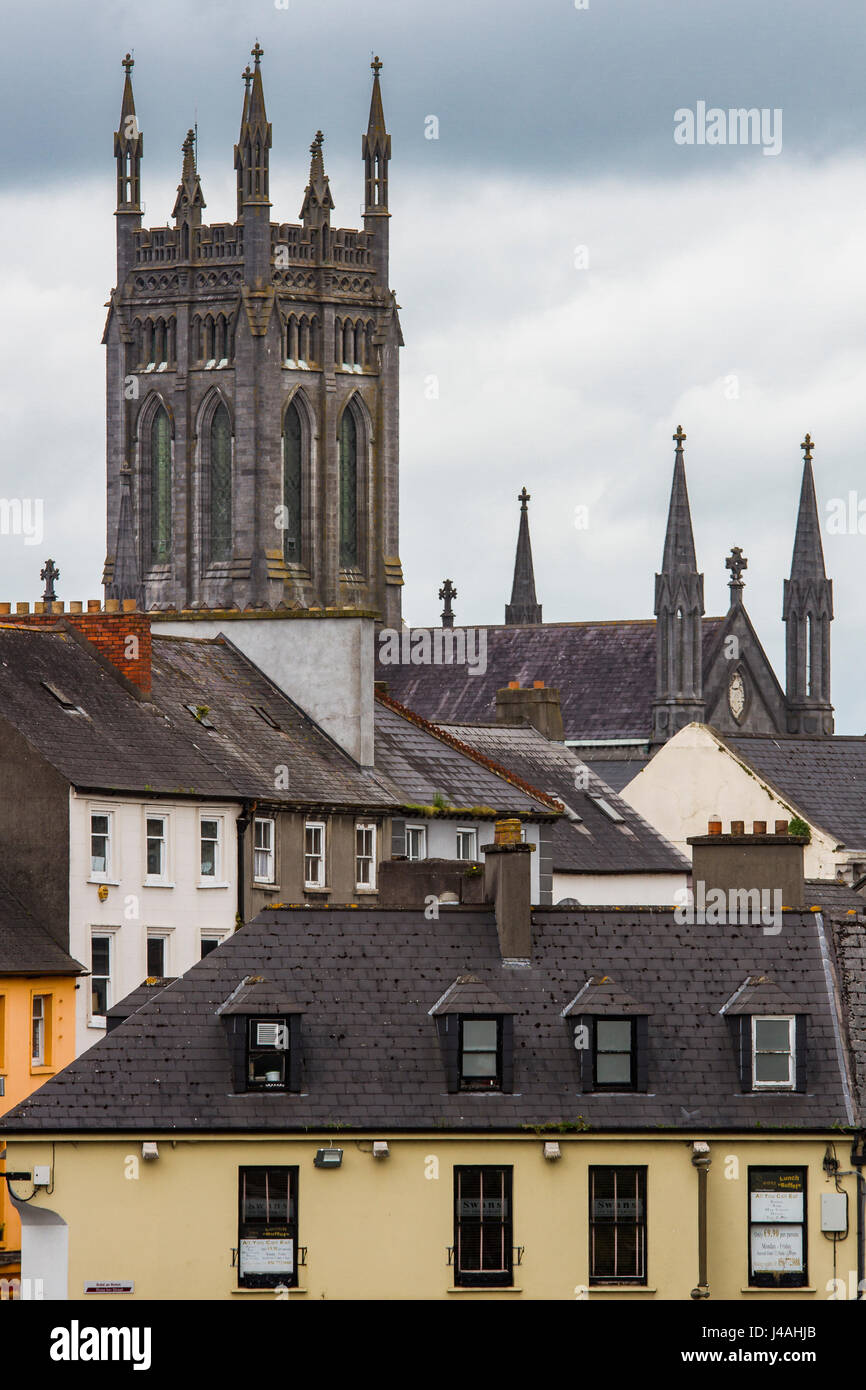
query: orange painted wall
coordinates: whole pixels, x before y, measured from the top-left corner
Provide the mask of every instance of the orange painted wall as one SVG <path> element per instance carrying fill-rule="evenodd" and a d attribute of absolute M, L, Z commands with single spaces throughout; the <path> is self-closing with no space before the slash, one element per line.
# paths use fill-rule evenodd
<path fill-rule="evenodd" d="M 73 1060 L 75 1055 L 75 977 L 35 976 L 21 977 L 0 975 L 0 1076 L 4 1081 L 4 1093 L 0 1098 L 0 1115 L 11 1109 Z M 0 1179 L 0 1255 L 9 1250 L 20 1250 L 20 1218 L 8 1198 L 7 1183 Z M 48 999 L 45 1029 L 45 1065 L 33 1066 L 31 1053 L 33 998 L 37 994 Z M 18 1267 L 0 1263 L 0 1277 L 11 1278 L 18 1274 Z M 5 1169 L 5 1160 L 0 1158 L 0 1173 Z"/>

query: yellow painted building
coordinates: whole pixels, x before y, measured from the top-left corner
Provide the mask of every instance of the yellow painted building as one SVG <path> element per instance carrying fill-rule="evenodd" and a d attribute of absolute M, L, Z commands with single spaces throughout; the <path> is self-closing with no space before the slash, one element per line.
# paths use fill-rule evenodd
<path fill-rule="evenodd" d="M 362 1136 L 325 1132 L 309 1136 L 185 1136 L 139 1133 L 107 1137 L 54 1135 L 9 1143 L 11 1164 L 22 1172 L 45 1164 L 50 1181 L 30 1205 L 58 1211 L 68 1226 L 68 1297 L 72 1300 L 106 1297 L 104 1285 L 131 1288 L 120 1299 L 407 1299 L 689 1300 L 699 1281 L 699 1182 L 691 1141 L 679 1136 L 560 1134 L 493 1135 L 472 1138 L 434 1131 L 411 1137 L 377 1132 Z M 850 1141 L 835 1133 L 795 1137 L 708 1134 L 710 1164 L 707 1188 L 707 1282 L 709 1299 L 826 1299 L 852 1296 L 856 1288 L 856 1184 L 853 1176 L 831 1177 L 823 1167 L 828 1145 L 835 1148 L 841 1171 L 850 1173 Z M 511 1169 L 512 1280 L 503 1287 L 455 1283 L 455 1168 Z M 296 1169 L 295 1283 L 284 1277 L 276 1288 L 241 1287 L 239 1268 L 239 1184 L 249 1168 Z M 642 1277 L 596 1282 L 592 1268 L 591 1172 L 645 1168 L 645 1257 Z M 803 1234 L 788 1225 L 786 1248 L 802 1243 L 805 1282 L 787 1288 L 757 1286 L 749 1263 L 773 1245 L 770 1221 L 751 1222 L 750 1175 L 804 1170 Z M 822 1233 L 822 1198 L 838 1190 L 847 1196 L 847 1232 Z M 47 1265 L 25 1264 L 24 1275 L 59 1293 L 46 1246 Z M 333 1169 L 314 1166 L 318 1148 L 341 1147 L 342 1163 Z M 142 1142 L 156 1143 L 158 1157 L 142 1158 Z M 545 1158 L 545 1144 L 559 1144 L 560 1158 Z M 31 1183 L 12 1184 L 19 1197 L 31 1195 Z M 373 1143 L 385 1141 L 390 1152 L 374 1157 Z"/>

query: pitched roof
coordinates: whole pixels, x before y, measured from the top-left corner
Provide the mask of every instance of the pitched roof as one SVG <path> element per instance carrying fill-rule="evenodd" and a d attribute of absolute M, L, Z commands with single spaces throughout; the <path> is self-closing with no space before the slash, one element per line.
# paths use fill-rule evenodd
<path fill-rule="evenodd" d="M 2 879 L 0 879 L 0 977 L 14 975 L 70 975 L 86 973 L 85 967 L 75 960 L 55 941 Z"/>
<path fill-rule="evenodd" d="M 810 824 L 825 831 L 847 849 L 866 849 L 866 736 L 800 737 L 740 735 L 723 735 L 713 732 L 776 789 L 786 801 L 790 802 Z"/>
<path fill-rule="evenodd" d="M 773 937 L 751 927 L 678 925 L 673 912 L 660 909 L 535 909 L 532 964 L 514 969 L 501 961 L 494 912 L 488 907 L 458 906 L 431 922 L 416 910 L 298 908 L 265 911 L 2 1119 L 0 1131 L 18 1133 L 142 1131 L 287 1133 L 338 1125 L 356 1129 L 492 1131 L 555 1123 L 617 1131 L 644 1130 L 815 1129 L 853 1123 L 836 1048 L 832 993 L 827 987 L 820 913 L 786 911 L 784 932 Z M 788 996 L 808 1006 L 808 1089 L 805 1093 L 745 1094 L 739 1090 L 737 1057 L 721 1007 L 750 974 L 771 974 Z M 619 989 L 651 1008 L 647 1093 L 580 1093 L 571 1026 L 560 1014 L 590 976 L 611 974 Z M 302 1091 L 234 1094 L 226 1027 L 216 1011 L 243 979 L 259 972 L 303 1007 Z M 499 999 L 514 1007 L 514 1093 L 448 1093 L 431 1005 L 463 974 L 472 974 Z"/>
<path fill-rule="evenodd" d="M 650 739 L 656 677 L 655 620 L 605 622 L 491 626 L 467 630 L 486 639 L 486 670 L 451 664 L 390 664 L 380 659 L 387 652 L 377 648 L 377 678 L 387 683 L 389 695 L 436 723 L 487 723 L 495 720 L 497 690 L 516 680 L 525 688 L 538 679 L 560 690 L 565 739 Z M 723 618 L 703 619 L 703 647 L 705 655 Z"/>
<path fill-rule="evenodd" d="M 564 817 L 552 827 L 553 869 L 562 872 L 607 873 L 690 872 L 690 862 L 566 746 L 548 739 L 531 725 L 446 725 L 447 731 L 508 767 L 560 801 L 580 817 L 579 823 Z M 602 803 L 606 804 L 621 820 L 613 820 Z"/>
<path fill-rule="evenodd" d="M 375 704 L 375 766 L 384 784 L 404 803 L 429 805 L 437 793 L 442 794 L 456 807 L 489 807 L 498 812 L 548 816 L 562 812 L 556 796 L 534 786 L 521 775 L 519 770 L 505 767 L 497 760 L 426 720 L 378 692 Z"/>

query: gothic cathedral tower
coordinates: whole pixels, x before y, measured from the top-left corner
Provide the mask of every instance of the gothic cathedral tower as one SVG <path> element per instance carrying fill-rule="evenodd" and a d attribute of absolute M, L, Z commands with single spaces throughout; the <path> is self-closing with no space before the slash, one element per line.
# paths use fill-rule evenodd
<path fill-rule="evenodd" d="M 391 141 L 384 122 L 377 57 L 367 133 L 361 140 L 366 182 L 363 231 L 332 228 L 333 200 L 324 168 L 322 132 L 316 132 L 299 224 L 272 222 L 269 183 L 271 128 L 266 115 L 259 44 L 245 72 L 243 110 L 234 160 L 237 177 L 237 221 L 206 225 L 193 131 L 184 140 L 182 172 L 170 227 L 142 229 L 140 170 L 143 143 L 136 117 L 128 54 L 115 156 L 117 163 L 117 285 L 111 296 L 104 340 L 107 346 L 107 598 L 136 598 L 145 609 L 357 608 L 375 611 L 388 627 L 399 627 L 402 574 L 398 551 L 398 352 L 402 339 L 395 297 L 388 285 L 388 173 Z"/>

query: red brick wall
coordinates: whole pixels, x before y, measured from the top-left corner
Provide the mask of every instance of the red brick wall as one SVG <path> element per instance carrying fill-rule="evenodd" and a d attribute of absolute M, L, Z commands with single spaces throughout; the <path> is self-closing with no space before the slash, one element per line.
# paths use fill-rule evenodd
<path fill-rule="evenodd" d="M 65 621 L 75 628 L 90 642 L 128 679 L 144 693 L 150 693 L 152 649 L 150 615 L 137 611 L 109 612 L 101 610 L 85 612 L 0 613 L 0 623 L 9 622 L 18 625 L 49 626 Z"/>

